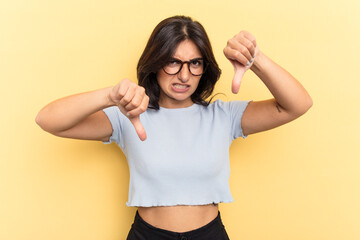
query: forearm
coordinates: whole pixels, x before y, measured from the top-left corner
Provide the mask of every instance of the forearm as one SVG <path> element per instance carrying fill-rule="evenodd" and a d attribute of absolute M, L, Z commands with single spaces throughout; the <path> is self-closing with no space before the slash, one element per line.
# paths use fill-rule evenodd
<path fill-rule="evenodd" d="M 301 115 L 307 111 L 312 105 L 312 100 L 311 98 L 303 86 L 289 73 L 270 59 L 260 51 L 259 51 L 255 59 L 255 63 L 251 66 L 251 70 L 262 80 L 274 97 L 279 106 L 284 110 L 290 114 L 297 115 Z"/>
<path fill-rule="evenodd" d="M 45 106 L 38 114 L 36 118 L 37 124 L 46 131 L 53 133 L 64 131 L 69 129 L 73 127 L 87 117 L 96 112 L 107 107 L 112 106 L 108 98 L 108 94 L 112 87 L 108 87 L 110 88 L 106 88 L 88 92 L 78 94 L 59 99 Z"/>

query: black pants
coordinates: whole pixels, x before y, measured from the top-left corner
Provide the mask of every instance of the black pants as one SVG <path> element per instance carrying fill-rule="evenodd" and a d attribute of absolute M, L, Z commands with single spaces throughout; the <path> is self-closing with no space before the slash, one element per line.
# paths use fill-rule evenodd
<path fill-rule="evenodd" d="M 158 228 L 155 227 L 146 222 L 142 219 L 137 210 L 134 221 L 128 235 L 127 240 L 230 240 L 227 234 L 224 226 L 221 220 L 220 213 L 218 211 L 218 216 L 213 220 L 209 223 L 204 226 L 197 229 L 186 232 L 179 233 Z"/>

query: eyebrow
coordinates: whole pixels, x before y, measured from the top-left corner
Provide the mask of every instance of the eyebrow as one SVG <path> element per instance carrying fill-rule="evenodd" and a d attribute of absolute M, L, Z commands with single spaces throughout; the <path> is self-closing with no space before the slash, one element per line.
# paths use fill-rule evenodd
<path fill-rule="evenodd" d="M 196 57 L 198 58 L 194 58 L 187 61 L 201 60 L 204 60 L 204 58 L 202 57 Z M 175 60 L 183 62 L 181 59 L 173 57 L 171 57 L 170 60 Z"/>

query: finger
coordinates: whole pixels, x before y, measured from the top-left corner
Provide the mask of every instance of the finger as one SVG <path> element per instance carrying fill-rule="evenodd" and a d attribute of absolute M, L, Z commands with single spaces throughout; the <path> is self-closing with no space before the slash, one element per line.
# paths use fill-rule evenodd
<path fill-rule="evenodd" d="M 141 117 L 137 116 L 133 118 L 130 118 L 130 120 L 134 127 L 138 136 L 139 136 L 140 140 L 142 141 L 146 140 L 147 136 L 144 128 L 140 120 L 140 118 Z"/>
<path fill-rule="evenodd" d="M 247 48 L 250 53 L 251 57 L 252 58 L 253 58 L 255 54 L 255 50 L 256 46 L 254 45 L 252 41 L 251 41 L 245 37 L 237 37 L 237 39 L 239 42 L 240 43 Z"/>
<path fill-rule="evenodd" d="M 118 84 L 114 86 L 109 93 L 108 98 L 109 96 L 109 100 L 116 104 L 119 103 L 119 102 L 121 98 L 117 95 L 119 94 L 117 94 L 119 90 L 120 84 Z"/>
<path fill-rule="evenodd" d="M 123 106 L 126 106 L 133 98 L 135 94 L 137 86 L 134 82 L 133 84 L 131 84 L 127 86 L 127 90 L 126 92 L 121 99 L 119 103 Z"/>
<path fill-rule="evenodd" d="M 131 84 L 131 81 L 129 79 L 126 79 L 122 80 L 118 85 L 120 86 L 116 89 L 118 89 L 116 93 L 117 94 L 117 98 L 120 100 L 125 96 L 127 91 Z"/>
<path fill-rule="evenodd" d="M 133 116 L 137 116 L 146 111 L 148 107 L 149 101 L 149 97 L 146 95 L 145 95 L 142 100 L 141 104 L 136 108 L 128 112 L 127 114 L 129 117 Z"/>
<path fill-rule="evenodd" d="M 243 55 L 240 52 L 233 49 L 228 46 L 224 49 L 224 53 L 226 57 L 230 60 L 232 60 L 236 61 L 240 63 L 244 66 L 246 66 L 250 64 L 250 61 Z"/>
<path fill-rule="evenodd" d="M 256 40 L 254 36 L 250 33 L 247 31 L 244 30 L 239 33 L 239 34 L 243 36 L 250 41 L 251 41 L 255 48 L 257 45 Z"/>
<path fill-rule="evenodd" d="M 250 50 L 249 48 L 248 50 L 248 45 L 251 49 L 252 45 L 252 43 L 248 40 L 243 37 L 237 37 L 239 38 L 234 38 L 228 41 L 228 47 L 235 50 L 239 52 L 244 56 L 246 57 L 248 61 L 251 61 L 253 55 L 252 54 Z"/>
<path fill-rule="evenodd" d="M 236 94 L 240 91 L 239 90 L 241 84 L 241 81 L 247 69 L 248 68 L 242 67 L 234 67 L 235 69 L 234 77 L 232 83 L 232 91 L 235 95 Z"/>
<path fill-rule="evenodd" d="M 141 104 L 145 94 L 145 89 L 143 87 L 139 86 L 137 86 L 134 97 L 132 98 L 131 102 L 128 103 L 125 107 L 126 110 L 129 111 L 130 111 L 139 107 Z"/>

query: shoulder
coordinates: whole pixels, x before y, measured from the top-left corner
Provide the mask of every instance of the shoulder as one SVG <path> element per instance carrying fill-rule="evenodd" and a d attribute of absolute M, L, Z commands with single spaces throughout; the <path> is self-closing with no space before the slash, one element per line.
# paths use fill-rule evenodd
<path fill-rule="evenodd" d="M 241 114 L 244 112 L 251 101 L 240 100 L 226 101 L 221 100 L 217 100 L 208 105 L 209 110 L 216 112 L 221 112 L 227 115 Z"/>
<path fill-rule="evenodd" d="M 235 108 L 242 108 L 247 106 L 251 101 L 238 100 L 228 101 L 224 101 L 220 99 L 217 100 L 209 104 L 208 108 L 218 110 L 224 110 L 229 111 Z"/>
<path fill-rule="evenodd" d="M 112 106 L 110 107 L 104 108 L 102 111 L 107 115 L 110 120 L 113 119 L 120 119 L 124 118 L 124 116 L 121 112 L 119 108 L 116 106 Z"/>
<path fill-rule="evenodd" d="M 224 101 L 220 99 L 219 99 L 217 100 L 216 100 L 208 105 L 207 108 L 214 109 L 223 109 L 228 107 L 229 103 L 229 102 Z"/>

